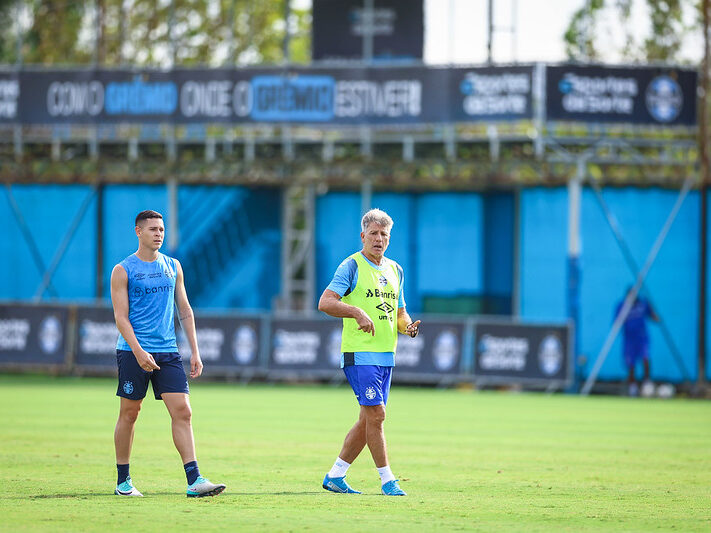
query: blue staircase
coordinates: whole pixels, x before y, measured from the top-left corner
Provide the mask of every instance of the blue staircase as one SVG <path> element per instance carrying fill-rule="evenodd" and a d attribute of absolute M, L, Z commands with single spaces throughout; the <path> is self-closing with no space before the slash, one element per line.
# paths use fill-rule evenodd
<path fill-rule="evenodd" d="M 256 302 L 261 309 L 270 309 L 273 292 L 278 292 L 279 274 L 278 260 L 279 254 L 280 205 L 278 193 L 270 190 L 252 190 L 240 187 L 194 187 L 179 191 L 181 243 L 174 255 L 182 262 L 186 287 L 191 303 L 196 307 L 253 307 Z M 244 290 L 244 284 L 251 286 L 255 296 L 247 302 L 234 295 Z M 265 268 L 270 271 L 271 281 L 265 285 L 262 281 Z M 273 270 L 275 253 L 277 258 L 275 275 Z M 235 279 L 243 281 L 235 283 Z"/>

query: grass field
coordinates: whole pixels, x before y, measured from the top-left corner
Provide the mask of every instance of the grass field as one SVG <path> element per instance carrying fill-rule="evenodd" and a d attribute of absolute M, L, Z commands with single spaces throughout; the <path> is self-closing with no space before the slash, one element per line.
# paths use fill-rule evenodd
<path fill-rule="evenodd" d="M 389 498 L 379 495 L 379 481 L 367 449 L 349 470 L 348 479 L 363 495 L 338 495 L 324 491 L 319 484 L 338 453 L 343 437 L 358 413 L 350 389 L 321 386 L 248 386 L 195 382 L 191 390 L 199 465 L 203 474 L 228 486 L 226 492 L 215 498 L 187 500 L 183 470 L 171 440 L 169 418 L 161 402 L 146 400 L 137 425 L 130 474 L 146 498 L 113 497 L 116 476 L 112 436 L 118 407 L 114 380 L 0 375 L 0 479 L 4 491 L 0 506 L 2 530 L 130 531 L 215 530 L 305 531 L 334 529 L 348 531 L 477 530 L 564 531 L 711 531 L 711 403 L 703 401 L 664 400 L 393 388 L 386 425 L 392 467 L 409 497 Z"/>

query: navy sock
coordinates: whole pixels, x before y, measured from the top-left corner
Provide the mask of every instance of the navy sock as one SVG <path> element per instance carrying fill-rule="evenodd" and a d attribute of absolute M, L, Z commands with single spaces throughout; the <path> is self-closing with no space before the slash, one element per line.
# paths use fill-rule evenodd
<path fill-rule="evenodd" d="M 188 485 L 192 485 L 200 475 L 198 466 L 197 461 L 192 461 L 184 465 Z"/>
<path fill-rule="evenodd" d="M 129 464 L 117 464 L 116 467 L 117 465 L 118 476 L 117 485 L 119 485 L 125 481 L 129 476 Z"/>

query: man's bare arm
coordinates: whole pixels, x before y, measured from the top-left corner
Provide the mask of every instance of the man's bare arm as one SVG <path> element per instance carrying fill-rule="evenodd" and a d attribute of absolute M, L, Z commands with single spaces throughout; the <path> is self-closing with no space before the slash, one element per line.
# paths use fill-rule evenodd
<path fill-rule="evenodd" d="M 358 324 L 359 329 L 374 336 L 375 333 L 374 324 L 366 312 L 357 307 L 341 301 L 341 296 L 334 291 L 327 289 L 321 295 L 318 306 L 318 310 L 337 318 L 354 318 Z"/>
<path fill-rule="evenodd" d="M 180 322 L 191 348 L 191 366 L 190 377 L 195 378 L 200 376 L 202 372 L 203 366 L 199 352 L 194 315 L 188 299 L 186 290 L 184 284 L 184 276 L 181 264 L 176 259 L 177 271 L 175 290 L 175 299 L 178 310 Z"/>
<path fill-rule="evenodd" d="M 118 330 L 129 345 L 140 367 L 148 372 L 159 369 L 152 355 L 145 351 L 140 345 L 129 319 L 128 278 L 126 271 L 121 265 L 116 265 L 113 270 L 111 276 L 111 297 L 116 325 Z"/>

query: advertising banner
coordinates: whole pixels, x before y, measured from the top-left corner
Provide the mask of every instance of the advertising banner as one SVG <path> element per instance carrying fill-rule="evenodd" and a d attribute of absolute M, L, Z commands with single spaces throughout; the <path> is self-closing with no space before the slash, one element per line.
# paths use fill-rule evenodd
<path fill-rule="evenodd" d="M 342 322 L 338 320 L 322 319 L 272 319 L 270 351 L 268 366 L 269 371 L 297 371 L 301 373 L 313 372 L 317 374 L 331 373 L 335 376 L 340 374 L 341 340 Z"/>
<path fill-rule="evenodd" d="M 363 36 L 367 32 L 368 18 L 365 13 L 363 0 L 313 0 L 312 15 L 312 56 L 313 60 L 336 59 L 361 59 L 363 55 Z M 373 60 L 413 60 L 422 58 L 424 38 L 424 0 L 376 0 L 372 14 Z"/>
<path fill-rule="evenodd" d="M 476 322 L 475 327 L 474 379 L 480 381 L 515 383 L 534 382 L 545 385 L 553 383 L 564 384 L 572 378 L 572 349 L 570 339 L 570 325 L 538 325 L 498 322 L 491 322 Z"/>
<path fill-rule="evenodd" d="M 21 365 L 25 364 L 40 365 L 62 365 L 66 362 L 68 308 L 40 305 L 18 305 L 2 304 L 0 308 L 0 364 Z"/>
<path fill-rule="evenodd" d="M 80 367 L 87 367 L 116 370 L 116 346 L 119 333 L 116 326 L 112 307 L 78 307 L 76 316 L 77 338 L 75 363 Z"/>
<path fill-rule="evenodd" d="M 0 110 L 0 122 L 18 121 L 25 124 L 206 123 L 280 123 L 352 125 L 365 124 L 377 125 L 524 119 L 532 117 L 531 100 L 532 66 L 470 68 L 384 67 L 260 69 L 178 69 L 170 71 L 140 70 L 62 70 L 20 71 L 16 80 L 0 71 Z"/>
<path fill-rule="evenodd" d="M 634 68 L 566 65 L 562 66 L 547 66 L 546 71 L 546 107 L 548 120 L 591 122 L 595 123 L 614 122 L 657 125 L 696 125 L 696 97 L 697 71 L 665 68 Z"/>
<path fill-rule="evenodd" d="M 16 73 L 8 72 L 0 72 L 0 123 L 6 122 L 11 123 L 17 121 L 19 116 L 18 110 L 19 106 L 20 84 Z"/>
<path fill-rule="evenodd" d="M 289 370 L 301 373 L 311 371 L 319 374 L 331 372 L 340 378 L 341 339 L 342 325 L 340 320 L 276 319 L 272 323 L 272 338 L 269 362 L 269 370 Z M 396 368 L 393 380 L 398 381 L 398 374 L 404 382 L 416 375 L 426 381 L 436 381 L 445 375 L 459 374 L 462 354 L 464 331 L 464 324 L 460 322 L 428 321 L 418 336 L 414 339 L 400 334 L 395 358 Z"/>
<path fill-rule="evenodd" d="M 456 68 L 450 70 L 449 98 L 452 103 L 451 112 L 453 121 L 460 122 L 474 121 L 517 120 L 529 119 L 533 116 L 532 105 L 532 85 L 533 67 L 528 66 L 508 67 Z"/>
<path fill-rule="evenodd" d="M 393 381 L 409 377 L 413 374 L 417 374 L 420 379 L 426 376 L 430 380 L 439 380 L 442 376 L 460 374 L 465 327 L 463 322 L 435 321 L 426 320 L 421 326 L 421 330 L 417 337 L 413 338 L 403 335 L 399 336 L 395 360 L 396 367 L 393 376 Z"/>
<path fill-rule="evenodd" d="M 213 316 L 197 315 L 196 320 L 196 330 L 201 359 L 204 365 L 203 374 L 207 375 L 246 370 L 253 371 L 260 366 L 260 350 L 262 338 L 262 318 L 255 316 Z M 176 330 L 178 342 L 178 348 L 185 365 L 188 366 L 192 353 L 184 331 L 178 326 L 176 320 Z"/>

